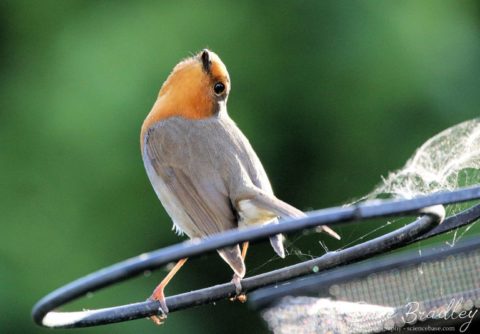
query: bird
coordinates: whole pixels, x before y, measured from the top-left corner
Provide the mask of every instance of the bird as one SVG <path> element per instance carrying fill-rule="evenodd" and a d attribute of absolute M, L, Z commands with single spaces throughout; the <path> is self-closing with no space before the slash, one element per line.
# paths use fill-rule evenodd
<path fill-rule="evenodd" d="M 266 172 L 249 141 L 229 115 L 227 111 L 227 102 L 231 88 L 230 76 L 225 65 L 217 54 L 206 48 L 194 55 L 179 62 L 162 85 L 154 105 L 143 122 L 140 137 L 142 158 L 147 175 L 157 196 L 173 222 L 173 229 L 180 234 L 185 233 L 190 239 L 203 238 L 225 231 L 254 225 L 277 224 L 279 218 L 295 218 L 306 217 L 305 213 L 275 197 Z M 241 249 L 239 244 L 217 250 L 222 259 L 230 266 L 234 273 L 232 281 L 236 286 L 237 296 L 241 291 L 241 280 L 247 271 L 244 262 L 249 242 L 244 242 Z M 180 259 L 148 298 L 159 302 L 162 316 L 151 316 L 155 324 L 162 324 L 168 312 L 163 289 L 188 259 Z M 272 248 L 281 258 L 285 257 L 282 234 L 269 237 Z M 339 235 L 327 226 L 322 226 L 323 231 L 338 239 Z"/>

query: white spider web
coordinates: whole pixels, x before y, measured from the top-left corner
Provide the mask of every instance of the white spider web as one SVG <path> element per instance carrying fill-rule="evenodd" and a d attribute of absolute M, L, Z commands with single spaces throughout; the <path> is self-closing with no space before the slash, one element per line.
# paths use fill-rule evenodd
<path fill-rule="evenodd" d="M 421 195 L 442 191 L 452 190 L 462 187 L 480 184 L 480 118 L 466 121 L 451 127 L 430 138 L 416 150 L 412 157 L 408 160 L 403 168 L 389 173 L 387 177 L 382 177 L 382 182 L 370 193 L 346 205 L 350 205 L 363 201 L 394 198 L 409 199 Z M 345 242 L 340 249 L 346 248 L 354 244 L 368 240 L 374 234 L 390 225 L 394 225 L 400 219 L 393 219 L 375 227 L 364 234 L 351 240 L 348 236 L 342 236 Z M 311 251 L 306 252 L 301 250 L 297 244 L 307 232 L 286 243 L 287 256 L 293 256 L 302 261 L 316 257 Z M 460 231 L 456 230 L 451 233 L 452 237 L 446 243 L 452 246 L 471 229 L 474 223 Z M 458 212 L 464 209 L 465 205 L 457 204 L 447 207 L 447 216 Z M 319 241 L 319 247 L 314 253 L 324 252 L 328 251 L 327 245 Z M 280 261 L 274 257 L 259 267 L 253 268 L 250 274 L 255 273 L 267 263 Z M 358 229 L 359 225 L 353 226 L 349 228 Z"/>
<path fill-rule="evenodd" d="M 393 198 L 410 199 L 420 195 L 425 195 L 440 191 L 449 191 L 468 186 L 480 184 L 480 118 L 466 121 L 451 127 L 430 138 L 416 150 L 412 157 L 408 160 L 403 168 L 389 173 L 387 177 L 382 177 L 382 182 L 372 192 L 348 205 L 363 201 Z M 395 219 L 384 224 L 364 235 L 342 246 L 342 249 L 365 239 L 371 234 L 399 220 Z M 451 247 L 475 225 L 471 224 L 459 233 L 458 229 L 453 232 L 451 241 L 446 241 Z M 457 213 L 465 208 L 465 204 L 456 204 L 446 207 L 447 216 Z M 420 253 L 422 246 L 418 246 Z"/>
<path fill-rule="evenodd" d="M 386 195 L 399 198 L 409 198 L 442 190 L 453 190 L 463 186 L 474 185 L 480 182 L 479 174 L 480 164 L 480 119 L 473 119 L 448 128 L 425 142 L 407 162 L 403 168 L 395 172 L 390 173 L 374 191 L 365 197 L 365 199 L 380 198 Z"/>

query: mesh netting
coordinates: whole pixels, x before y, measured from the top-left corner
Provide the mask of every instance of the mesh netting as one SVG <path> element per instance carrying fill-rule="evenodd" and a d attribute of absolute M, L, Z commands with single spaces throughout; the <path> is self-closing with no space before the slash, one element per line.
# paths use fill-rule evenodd
<path fill-rule="evenodd" d="M 438 320 L 442 321 L 457 320 L 456 326 L 449 326 L 456 330 L 468 329 L 480 306 L 480 250 L 473 250 L 413 265 L 406 265 L 333 284 L 328 287 L 329 298 L 323 298 L 303 296 L 294 297 L 290 296 L 284 298 L 274 306 L 264 311 L 262 315 L 274 333 L 370 333 L 401 328 L 407 324 L 422 326 L 422 320 Z M 464 316 L 460 318 L 460 312 L 464 312 Z"/>

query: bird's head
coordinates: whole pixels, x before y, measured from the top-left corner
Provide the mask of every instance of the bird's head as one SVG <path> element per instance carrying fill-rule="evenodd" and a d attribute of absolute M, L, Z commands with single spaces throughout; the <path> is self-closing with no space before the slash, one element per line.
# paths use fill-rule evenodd
<path fill-rule="evenodd" d="M 213 52 L 205 49 L 197 54 L 178 63 L 162 86 L 158 95 L 157 99 L 142 126 L 141 137 L 142 144 L 146 130 L 156 123 L 171 117 L 181 117 L 196 120 L 208 118 L 218 115 L 220 111 L 226 110 L 226 104 L 231 85 L 229 75 L 225 66 L 218 56 Z"/>
<path fill-rule="evenodd" d="M 172 72 L 162 86 L 156 102 L 151 111 L 156 117 L 158 121 L 169 117 L 179 116 L 189 119 L 201 119 L 210 117 L 215 115 L 221 110 L 225 108 L 230 88 L 230 79 L 226 67 L 215 52 L 205 49 L 192 57 L 185 59 L 175 66 Z"/>

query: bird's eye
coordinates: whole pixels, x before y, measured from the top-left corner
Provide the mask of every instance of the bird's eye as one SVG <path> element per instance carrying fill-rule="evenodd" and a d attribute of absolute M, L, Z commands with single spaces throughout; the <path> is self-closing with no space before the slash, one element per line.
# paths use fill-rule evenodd
<path fill-rule="evenodd" d="M 219 95 L 224 92 L 225 88 L 225 85 L 221 82 L 216 82 L 214 86 L 214 90 L 217 95 Z"/>

